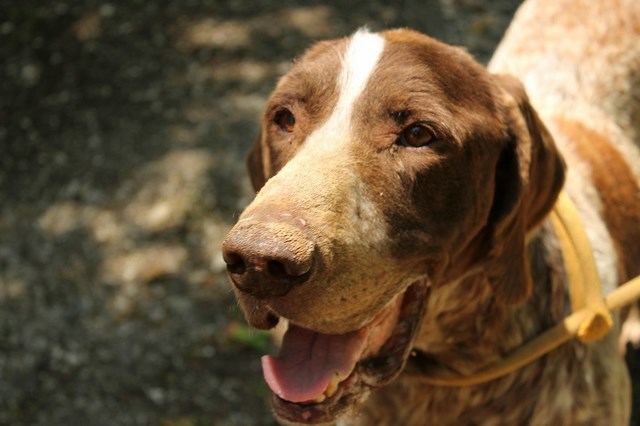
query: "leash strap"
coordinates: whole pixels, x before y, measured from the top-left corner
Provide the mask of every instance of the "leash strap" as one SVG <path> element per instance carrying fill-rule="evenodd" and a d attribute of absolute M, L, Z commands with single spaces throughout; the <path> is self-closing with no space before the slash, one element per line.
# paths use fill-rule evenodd
<path fill-rule="evenodd" d="M 462 376 L 451 372 L 439 370 L 430 371 L 427 367 L 413 363 L 407 366 L 407 371 L 411 374 L 419 376 L 420 380 L 433 385 L 455 387 L 475 385 L 490 381 L 511 373 L 548 353 L 571 339 L 576 338 L 584 343 L 590 343 L 600 339 L 606 335 L 613 323 L 610 311 L 618 309 L 640 298 L 640 276 L 635 278 L 620 286 L 605 298 L 602 297 L 601 285 L 590 243 L 582 225 L 575 206 L 568 196 L 561 192 L 550 216 L 560 243 L 568 280 L 573 313 L 550 329 L 516 349 L 498 362 L 470 376 Z"/>
<path fill-rule="evenodd" d="M 564 261 L 572 304 L 572 311 L 576 312 L 586 308 L 588 313 L 578 328 L 575 337 L 585 343 L 593 342 L 604 337 L 614 323 L 603 298 L 600 279 L 592 252 L 592 247 L 580 220 L 576 207 L 565 193 L 561 191 L 551 214 L 551 219 L 558 236 Z"/>

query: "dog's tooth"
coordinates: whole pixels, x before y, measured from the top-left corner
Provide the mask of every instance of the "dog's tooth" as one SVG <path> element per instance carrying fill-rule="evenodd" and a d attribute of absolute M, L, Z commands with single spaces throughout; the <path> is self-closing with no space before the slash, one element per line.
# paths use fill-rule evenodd
<path fill-rule="evenodd" d="M 328 385 L 324 392 L 324 396 L 330 397 L 335 393 L 338 388 L 340 382 L 341 376 L 339 372 L 335 372 L 332 377 L 331 380 Z"/>
<path fill-rule="evenodd" d="M 325 394 L 322 394 L 317 397 L 317 398 L 313 400 L 313 402 L 318 403 L 322 403 L 326 398 Z"/>

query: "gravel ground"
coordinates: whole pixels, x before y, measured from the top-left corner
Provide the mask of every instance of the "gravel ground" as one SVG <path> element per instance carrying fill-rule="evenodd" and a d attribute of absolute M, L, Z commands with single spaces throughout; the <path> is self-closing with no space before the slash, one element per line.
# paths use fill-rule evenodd
<path fill-rule="evenodd" d="M 287 70 L 290 60 L 316 39 L 346 35 L 364 24 L 374 29 L 402 26 L 412 27 L 452 43 L 464 45 L 483 62 L 487 60 L 519 2 L 515 0 L 405 0 L 390 6 L 379 0 L 343 2 L 217 0 L 148 1 L 5 1 L 0 1 L 0 303 L 0 425 L 272 425 L 258 358 L 270 346 L 267 336 L 247 330 L 231 295 L 219 249 L 223 236 L 252 196 L 244 171 L 243 156 L 257 134 L 257 117 L 277 77 Z"/>

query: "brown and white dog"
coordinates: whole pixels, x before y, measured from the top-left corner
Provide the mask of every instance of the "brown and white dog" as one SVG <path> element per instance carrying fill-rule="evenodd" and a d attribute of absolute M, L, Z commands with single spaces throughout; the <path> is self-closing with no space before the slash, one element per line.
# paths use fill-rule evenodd
<path fill-rule="evenodd" d="M 486 367 L 564 318 L 571 310 L 557 237 L 546 216 L 563 188 L 576 204 L 594 250 L 595 261 L 606 292 L 640 271 L 640 4 L 637 0 L 530 0 L 521 8 L 487 71 L 462 50 L 405 29 L 374 34 L 362 29 L 349 38 L 318 43 L 307 52 L 279 82 L 267 105 L 259 138 L 248 160 L 253 185 L 259 193 L 224 241 L 223 253 L 240 304 L 252 326 L 267 330 L 284 318 L 289 324 L 279 356 L 263 358 L 264 376 L 274 393 L 273 408 L 279 421 L 290 424 L 447 424 L 628 425 L 631 393 L 628 372 L 618 350 L 618 331 L 591 345 L 572 341 L 514 373 L 484 384 L 457 388 L 433 386 L 402 370 L 408 362 L 465 375 Z"/>

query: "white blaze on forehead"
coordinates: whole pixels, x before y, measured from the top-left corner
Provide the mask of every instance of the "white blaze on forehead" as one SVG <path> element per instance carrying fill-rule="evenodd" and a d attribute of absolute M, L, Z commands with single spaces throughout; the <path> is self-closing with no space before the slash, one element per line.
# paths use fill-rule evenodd
<path fill-rule="evenodd" d="M 341 145 L 349 140 L 351 119 L 355 101 L 364 90 L 370 77 L 374 70 L 384 49 L 384 38 L 377 34 L 371 33 L 364 28 L 355 33 L 349 41 L 346 51 L 342 59 L 341 68 L 337 81 L 339 96 L 338 101 L 328 120 L 319 128 L 310 135 L 307 141 L 308 144 L 322 144 L 324 149 L 328 145 L 332 146 Z"/>
<path fill-rule="evenodd" d="M 379 35 L 370 33 L 366 30 L 360 30 L 354 34 L 349 43 L 347 51 L 343 60 L 341 72 L 338 80 L 340 95 L 338 103 L 336 107 L 336 113 L 343 112 L 349 114 L 355 100 L 363 91 L 382 53 L 384 46 L 384 38 Z"/>

